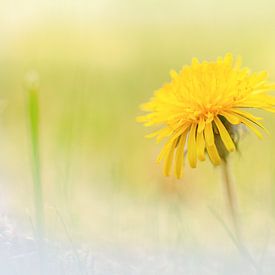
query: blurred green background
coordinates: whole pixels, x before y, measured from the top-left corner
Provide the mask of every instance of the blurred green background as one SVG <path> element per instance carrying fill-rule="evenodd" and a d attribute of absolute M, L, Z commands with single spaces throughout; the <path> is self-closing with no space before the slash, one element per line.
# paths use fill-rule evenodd
<path fill-rule="evenodd" d="M 140 244 L 151 246 L 195 244 L 212 247 L 216 246 L 227 247 L 232 245 L 225 231 L 209 209 L 215 209 L 225 221 L 230 224 L 223 196 L 221 171 L 207 163 L 200 163 L 197 169 L 193 170 L 186 166 L 184 179 L 163 178 L 162 167 L 155 164 L 155 158 L 161 146 L 143 137 L 150 131 L 135 122 L 135 117 L 141 113 L 138 106 L 149 99 L 154 91 L 169 80 L 169 70 L 178 70 L 195 56 L 201 59 L 213 59 L 228 52 L 242 55 L 244 64 L 254 71 L 268 70 L 271 80 L 275 82 L 275 6 L 274 1 L 220 1 L 216 0 L 196 1 L 130 1 L 122 0 L 84 1 L 26 1 L 0 1 L 0 95 L 1 99 L 0 134 L 0 204 L 2 213 L 7 213 L 23 225 L 24 230 L 31 232 L 34 216 L 30 148 L 26 110 L 26 91 L 23 84 L 26 74 L 34 69 L 40 76 L 40 148 L 47 236 L 67 239 L 64 233 L 64 224 L 76 240 L 133 245 Z M 273 115 L 259 112 L 271 134 L 261 141 L 248 132 L 241 142 L 241 154 L 234 154 L 231 158 L 231 168 L 238 196 L 240 215 L 245 238 L 254 245 L 262 247 L 268 233 L 274 236 L 275 194 L 274 183 L 275 125 Z"/>

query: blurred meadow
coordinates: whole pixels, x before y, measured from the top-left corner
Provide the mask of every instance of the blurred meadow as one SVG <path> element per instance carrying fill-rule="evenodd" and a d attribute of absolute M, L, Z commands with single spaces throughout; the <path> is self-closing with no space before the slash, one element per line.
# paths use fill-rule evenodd
<path fill-rule="evenodd" d="M 0 97 L 1 101 L 0 128 L 0 195 L 1 237 L 12 224 L 12 234 L 33 238 L 35 218 L 30 134 L 27 105 L 28 95 L 24 82 L 29 72 L 35 71 L 39 76 L 39 144 L 45 219 L 45 237 L 49 242 L 67 244 L 69 248 L 117 249 L 121 251 L 131 251 L 133 258 L 143 257 L 136 266 L 146 262 L 148 267 L 141 271 L 134 268 L 122 271 L 103 271 L 99 274 L 209 274 L 253 274 L 247 263 L 243 273 L 234 273 L 233 257 L 237 262 L 242 260 L 222 221 L 231 226 L 224 199 L 221 172 L 219 168 L 213 168 L 210 162 L 200 163 L 198 169 L 191 169 L 186 165 L 184 178 L 177 181 L 174 177 L 164 178 L 161 167 L 154 162 L 161 146 L 143 137 L 153 129 L 146 129 L 135 121 L 136 116 L 142 114 L 138 106 L 149 99 L 153 92 L 169 80 L 170 69 L 180 70 L 183 65 L 191 62 L 192 57 L 210 60 L 229 52 L 243 57 L 243 63 L 254 71 L 268 70 L 271 80 L 275 82 L 275 2 L 270 0 L 258 1 L 220 1 L 216 0 L 194 1 L 160 1 L 93 0 L 68 1 L 0 0 Z M 265 274 L 274 274 L 275 266 L 271 264 L 275 256 L 275 166 L 275 124 L 273 114 L 257 112 L 263 119 L 271 134 L 260 141 L 253 134 L 247 133 L 240 143 L 241 152 L 232 154 L 230 162 L 237 194 L 240 219 L 244 238 L 254 258 L 262 260 Z M 191 256 L 193 252 L 200 255 L 199 260 L 190 260 L 181 253 Z M 154 263 L 153 256 L 172 250 L 167 259 L 160 255 Z M 200 272 L 191 265 L 202 266 L 209 271 Z M 176 270 L 179 265 L 185 271 L 186 263 L 191 270 L 182 272 Z M 159 267 L 150 272 L 150 263 Z M 219 273 L 211 272 L 218 266 Z M 93 274 L 88 269 L 82 274 Z M 123 265 L 118 256 L 117 265 Z M 221 260 L 216 255 L 224 255 Z"/>

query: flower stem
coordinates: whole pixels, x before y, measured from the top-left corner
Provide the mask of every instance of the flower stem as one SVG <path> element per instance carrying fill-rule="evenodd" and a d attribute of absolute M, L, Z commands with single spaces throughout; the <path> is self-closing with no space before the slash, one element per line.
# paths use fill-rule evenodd
<path fill-rule="evenodd" d="M 223 159 L 222 164 L 222 169 L 223 173 L 224 183 L 225 194 L 227 201 L 228 210 L 230 214 L 232 220 L 235 233 L 236 243 L 237 247 L 242 255 L 248 260 L 258 274 L 262 274 L 260 268 L 253 258 L 250 253 L 246 247 L 242 238 L 239 221 L 238 219 L 236 194 L 232 182 L 229 171 L 228 163 L 226 159 Z"/>
<path fill-rule="evenodd" d="M 233 187 L 230 175 L 229 170 L 228 164 L 226 160 L 223 160 L 222 165 L 223 176 L 224 180 L 224 184 L 225 194 L 227 201 L 228 210 L 230 214 L 233 224 L 237 240 L 241 242 L 241 236 L 238 218 L 237 212 L 236 197 L 235 191 Z"/>

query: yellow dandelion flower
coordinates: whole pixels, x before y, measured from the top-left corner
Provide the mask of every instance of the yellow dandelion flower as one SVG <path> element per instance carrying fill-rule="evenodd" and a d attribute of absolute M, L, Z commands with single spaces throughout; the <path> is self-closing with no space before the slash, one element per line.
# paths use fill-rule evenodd
<path fill-rule="evenodd" d="M 239 57 L 234 61 L 231 54 L 226 54 L 224 58 L 219 57 L 216 62 L 200 62 L 195 57 L 190 66 L 184 66 L 179 73 L 171 71 L 171 81 L 155 92 L 150 101 L 142 105 L 143 110 L 149 113 L 136 119 L 146 126 L 160 126 L 159 130 L 154 132 L 146 137 L 155 137 L 158 142 L 167 137 L 167 141 L 159 155 L 157 161 L 164 160 L 164 175 L 169 176 L 173 160 L 176 178 L 182 177 L 183 165 L 186 151 L 190 166 L 195 169 L 198 160 L 204 161 L 207 154 L 214 165 L 218 165 L 227 158 L 228 153 L 236 150 L 238 137 L 238 127 L 242 124 L 251 129 L 257 136 L 262 137 L 260 129 L 265 129 L 258 118 L 247 111 L 248 108 L 255 108 L 275 112 L 275 98 L 267 93 L 275 88 L 275 84 L 268 81 L 267 72 L 250 73 L 249 68 L 241 68 L 241 61 Z"/>

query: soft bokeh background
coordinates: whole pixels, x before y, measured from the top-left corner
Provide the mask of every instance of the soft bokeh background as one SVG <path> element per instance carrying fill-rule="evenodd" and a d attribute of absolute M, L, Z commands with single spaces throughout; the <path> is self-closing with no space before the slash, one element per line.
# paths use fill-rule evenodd
<path fill-rule="evenodd" d="M 229 52 L 242 55 L 245 65 L 254 70 L 268 70 L 271 80 L 275 81 L 275 1 L 220 1 L 216 0 L 194 1 L 168 1 L 144 0 L 138 1 L 114 0 L 48 1 L 0 0 L 0 95 L 1 99 L 0 132 L 0 209 L 4 228 L 12 225 L 14 234 L 32 237 L 34 220 L 32 175 L 24 80 L 29 71 L 35 70 L 40 75 L 40 143 L 47 240 L 54 243 L 66 243 L 70 247 L 96 247 L 95 251 L 105 249 L 117 249 L 143 255 L 141 262 L 147 263 L 147 272 L 132 271 L 108 272 L 99 274 L 156 274 L 149 269 L 155 264 L 163 274 L 203 274 L 199 273 L 179 273 L 176 268 L 184 263 L 179 251 L 192 255 L 194 250 L 201 255 L 199 262 L 210 271 L 219 266 L 221 275 L 235 266 L 230 261 L 232 255 L 240 261 L 240 256 L 223 224 L 213 212 L 231 227 L 223 196 L 221 171 L 212 167 L 208 162 L 200 163 L 198 169 L 192 170 L 187 167 L 184 179 L 164 178 L 161 167 L 155 164 L 155 158 L 161 145 L 155 145 L 153 141 L 144 139 L 144 135 L 150 131 L 135 123 L 135 117 L 140 114 L 138 106 L 149 98 L 153 91 L 169 80 L 169 70 L 174 69 L 178 70 L 195 56 L 201 59 L 212 59 Z M 241 143 L 241 153 L 230 157 L 231 167 L 238 197 L 240 219 L 245 240 L 255 259 L 261 259 L 266 272 L 272 269 L 268 260 L 274 254 L 275 180 L 275 125 L 273 114 L 257 113 L 263 116 L 271 135 L 260 141 L 251 134 L 246 134 Z M 167 256 L 165 265 L 161 265 L 164 258 L 158 258 L 157 263 L 149 258 L 163 252 Z M 205 260 L 211 253 L 225 255 L 217 264 L 212 258 Z M 109 257 L 120 267 L 123 261 L 119 258 L 114 260 L 111 251 Z M 185 257 L 188 267 L 195 263 Z M 171 259 L 163 251 L 172 250 Z"/>

